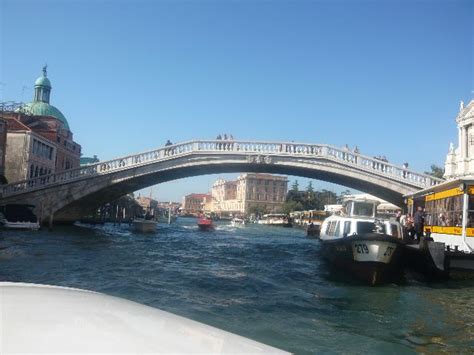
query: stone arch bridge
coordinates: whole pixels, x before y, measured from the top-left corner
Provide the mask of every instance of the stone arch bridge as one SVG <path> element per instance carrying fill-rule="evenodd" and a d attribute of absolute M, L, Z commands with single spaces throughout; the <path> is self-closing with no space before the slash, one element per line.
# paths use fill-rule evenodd
<path fill-rule="evenodd" d="M 207 141 L 197 140 L 173 145 L 142 153 L 119 158 L 6 185 L 0 186 L 0 204 L 15 203 L 26 203 L 35 205 L 35 211 L 42 221 L 54 218 L 54 222 L 71 222 L 94 210 L 98 207 L 123 195 L 155 184 L 187 177 L 218 173 L 245 172 L 263 172 L 299 176 L 331 182 L 369 193 L 399 206 L 403 206 L 403 195 L 437 184 L 442 180 L 341 148 L 328 145 L 316 144 L 237 141 Z"/>

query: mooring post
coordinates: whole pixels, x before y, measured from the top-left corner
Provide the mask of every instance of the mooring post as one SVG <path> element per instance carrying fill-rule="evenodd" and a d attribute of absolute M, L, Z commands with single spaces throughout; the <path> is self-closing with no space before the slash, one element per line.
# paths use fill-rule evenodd
<path fill-rule="evenodd" d="M 51 212 L 49 216 L 48 230 L 51 231 L 52 231 L 53 223 L 53 213 Z"/>

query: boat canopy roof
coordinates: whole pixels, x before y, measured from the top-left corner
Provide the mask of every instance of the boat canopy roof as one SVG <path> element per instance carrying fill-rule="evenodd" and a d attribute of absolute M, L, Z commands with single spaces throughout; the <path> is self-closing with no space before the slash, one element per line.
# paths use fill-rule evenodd
<path fill-rule="evenodd" d="M 423 197 L 430 194 L 439 192 L 458 187 L 463 190 L 469 185 L 474 185 L 474 176 L 470 176 L 468 177 L 464 177 L 446 181 L 437 185 L 432 186 L 428 188 L 409 194 L 404 195 L 405 198 L 416 198 Z"/>

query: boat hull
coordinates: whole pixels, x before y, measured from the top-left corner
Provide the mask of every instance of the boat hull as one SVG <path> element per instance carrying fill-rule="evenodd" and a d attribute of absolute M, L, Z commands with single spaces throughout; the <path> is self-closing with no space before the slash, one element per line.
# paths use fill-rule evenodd
<path fill-rule="evenodd" d="M 207 231 L 214 230 L 214 228 L 213 224 L 198 224 L 198 226 L 199 230 L 203 231 Z"/>
<path fill-rule="evenodd" d="M 134 230 L 140 233 L 151 233 L 156 232 L 156 227 L 157 223 L 154 221 L 144 220 L 135 220 L 132 222 Z"/>
<path fill-rule="evenodd" d="M 37 222 L 11 222 L 5 221 L 1 226 L 6 229 L 25 230 L 37 230 L 40 228 L 40 224 Z"/>
<path fill-rule="evenodd" d="M 400 281 L 403 275 L 403 269 L 401 263 L 403 250 L 402 248 L 403 242 L 390 236 L 382 235 L 362 235 L 335 239 L 333 240 L 322 240 L 322 252 L 325 259 L 340 270 L 348 273 L 354 277 L 371 285 L 375 285 Z"/>

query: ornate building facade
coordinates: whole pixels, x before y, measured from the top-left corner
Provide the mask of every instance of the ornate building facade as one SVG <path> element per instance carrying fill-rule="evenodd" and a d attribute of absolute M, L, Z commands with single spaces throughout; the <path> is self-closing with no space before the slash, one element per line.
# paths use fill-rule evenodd
<path fill-rule="evenodd" d="M 203 212 L 211 211 L 212 205 L 212 195 L 208 194 L 193 193 L 185 196 L 183 200 L 183 214 L 192 215 L 198 215 Z"/>
<path fill-rule="evenodd" d="M 236 181 L 227 181 L 220 179 L 215 182 L 212 189 L 213 205 L 212 210 L 217 213 L 223 215 L 244 215 L 250 213 L 253 208 L 257 208 L 268 213 L 280 213 L 285 201 L 288 188 L 288 180 L 286 177 L 267 174 L 250 173 L 240 174 Z"/>
<path fill-rule="evenodd" d="M 50 104 L 51 83 L 47 76 L 46 65 L 42 74 L 35 82 L 35 89 L 33 102 L 17 105 L 16 109 L 3 113 L 3 117 L 7 123 L 7 141 L 5 161 L 5 174 L 9 182 L 13 182 L 74 168 L 80 165 L 81 146 L 73 141 L 73 134 L 65 117 L 60 110 Z"/>
<path fill-rule="evenodd" d="M 469 104 L 465 107 L 463 102 L 461 102 L 459 112 L 456 118 L 456 122 L 458 127 L 458 146 L 455 148 L 452 142 L 450 145 L 445 164 L 445 176 L 447 179 L 451 179 L 464 176 L 474 175 L 474 100 L 471 100 Z"/>

